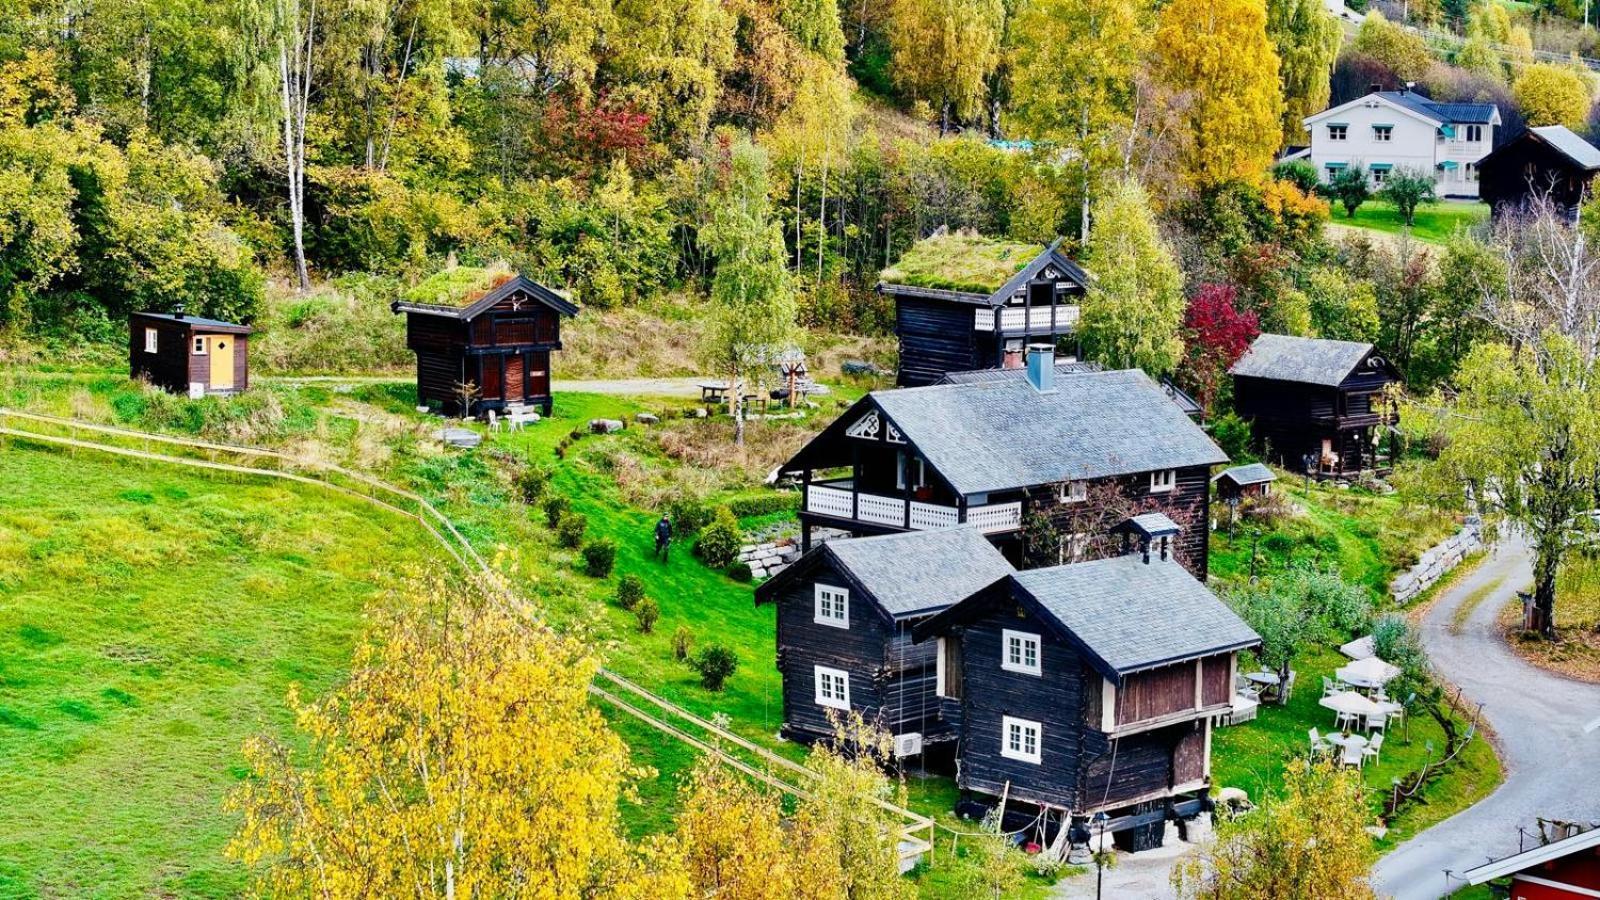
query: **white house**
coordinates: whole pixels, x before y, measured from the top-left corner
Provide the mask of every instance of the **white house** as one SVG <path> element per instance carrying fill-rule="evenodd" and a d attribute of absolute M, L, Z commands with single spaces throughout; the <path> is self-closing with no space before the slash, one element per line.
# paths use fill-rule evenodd
<path fill-rule="evenodd" d="M 1375 188 L 1380 187 L 1392 171 L 1407 169 L 1433 175 L 1439 195 L 1475 199 L 1479 195 L 1477 163 L 1494 148 L 1494 129 L 1502 122 L 1497 107 L 1488 103 L 1438 103 L 1409 90 L 1375 92 L 1308 117 L 1302 121 L 1310 136 L 1308 157 L 1325 183 L 1346 166 L 1364 165 Z"/>

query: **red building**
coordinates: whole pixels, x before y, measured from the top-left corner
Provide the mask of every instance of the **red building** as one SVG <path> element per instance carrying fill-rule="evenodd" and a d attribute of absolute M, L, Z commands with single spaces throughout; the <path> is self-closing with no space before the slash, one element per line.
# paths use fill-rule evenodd
<path fill-rule="evenodd" d="M 1591 829 L 1467 871 L 1461 876 L 1474 886 L 1492 882 L 1507 889 L 1510 900 L 1575 900 L 1600 897 L 1600 829 Z"/>

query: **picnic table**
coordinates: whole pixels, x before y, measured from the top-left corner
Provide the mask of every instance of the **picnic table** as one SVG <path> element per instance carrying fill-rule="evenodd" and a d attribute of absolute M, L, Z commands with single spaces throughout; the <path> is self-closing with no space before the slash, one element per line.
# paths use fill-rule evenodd
<path fill-rule="evenodd" d="M 1264 687 L 1275 687 L 1281 684 L 1281 677 L 1276 673 L 1268 671 L 1257 671 L 1244 674 L 1245 679 L 1251 683 L 1261 685 Z"/>
<path fill-rule="evenodd" d="M 698 384 L 703 402 L 723 402 L 731 386 L 725 381 L 705 381 Z"/>

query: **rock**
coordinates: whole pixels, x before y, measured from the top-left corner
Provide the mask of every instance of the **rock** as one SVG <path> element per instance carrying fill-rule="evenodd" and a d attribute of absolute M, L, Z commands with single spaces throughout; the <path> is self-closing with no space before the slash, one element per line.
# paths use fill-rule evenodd
<path fill-rule="evenodd" d="M 482 435 L 468 429 L 450 427 L 434 432 L 434 436 L 449 446 L 467 449 L 474 448 L 480 445 L 482 441 Z"/>
<path fill-rule="evenodd" d="M 592 433 L 601 434 L 609 434 L 619 432 L 625 428 L 625 424 L 621 420 L 611 419 L 594 419 L 589 421 L 589 429 Z"/>
<path fill-rule="evenodd" d="M 695 407 L 691 413 L 691 417 L 696 418 L 707 418 L 709 414 L 705 408 L 701 407 Z"/>
<path fill-rule="evenodd" d="M 861 360 L 846 360 L 841 363 L 841 371 L 847 375 L 875 375 L 880 373 L 876 366 L 869 362 Z"/>
<path fill-rule="evenodd" d="M 653 414 L 645 412 L 640 412 L 635 415 L 636 422 L 647 425 L 654 425 L 659 423 L 659 417 Z"/>

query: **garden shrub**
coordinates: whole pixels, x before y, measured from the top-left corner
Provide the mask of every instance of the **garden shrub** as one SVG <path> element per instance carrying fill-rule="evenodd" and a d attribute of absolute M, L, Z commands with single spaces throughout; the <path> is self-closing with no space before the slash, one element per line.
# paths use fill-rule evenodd
<path fill-rule="evenodd" d="M 561 519 L 570 507 L 570 502 L 566 497 L 559 495 L 552 495 L 545 498 L 542 505 L 548 527 L 555 528 L 559 525 Z"/>
<path fill-rule="evenodd" d="M 660 614 L 658 605 L 653 599 L 646 597 L 641 600 L 633 610 L 637 620 L 639 631 L 647 634 L 652 632 Z"/>
<path fill-rule="evenodd" d="M 600 578 L 607 577 L 613 570 L 617 548 L 614 541 L 604 538 L 590 541 L 583 545 L 582 553 L 586 573 L 593 577 Z"/>
<path fill-rule="evenodd" d="M 777 512 L 793 510 L 797 508 L 800 495 L 796 492 L 772 492 L 755 496 L 738 498 L 729 502 L 728 507 L 736 517 L 745 518 L 762 516 Z"/>
<path fill-rule="evenodd" d="M 562 515 L 557 527 L 558 542 L 561 546 L 575 549 L 582 545 L 587 526 L 587 518 L 584 514 L 567 511 Z"/>
<path fill-rule="evenodd" d="M 1228 412 L 1211 418 L 1211 435 L 1218 445 L 1236 464 L 1253 458 L 1251 451 L 1252 435 L 1250 423 L 1233 412 Z"/>
<path fill-rule="evenodd" d="M 688 627 L 680 624 L 675 631 L 672 638 L 672 647 L 674 658 L 679 661 L 687 661 L 693 648 L 694 638 Z"/>
<path fill-rule="evenodd" d="M 725 505 L 717 509 L 710 524 L 704 527 L 695 546 L 695 553 L 710 567 L 720 569 L 730 566 L 737 558 L 743 538 L 742 532 L 734 515 Z"/>
<path fill-rule="evenodd" d="M 669 501 L 665 510 L 671 517 L 675 536 L 681 539 L 695 535 L 711 521 L 711 510 L 701 499 L 683 494 Z"/>
<path fill-rule="evenodd" d="M 644 599 L 644 582 L 640 577 L 631 573 L 622 575 L 619 581 L 616 598 L 618 604 L 621 608 L 631 611 Z"/>
<path fill-rule="evenodd" d="M 742 561 L 737 561 L 726 568 L 726 574 L 733 580 L 740 583 L 749 583 L 753 581 L 753 572 L 750 566 L 746 563 Z"/>
<path fill-rule="evenodd" d="M 537 504 L 543 496 L 549 480 L 549 472 L 541 467 L 529 466 L 519 472 L 515 483 L 523 503 L 530 505 Z"/>
<path fill-rule="evenodd" d="M 738 658 L 732 649 L 720 644 L 710 644 L 691 660 L 691 666 L 701 674 L 701 683 L 704 688 L 711 691 L 721 691 L 727 679 L 732 676 L 738 667 Z"/>

